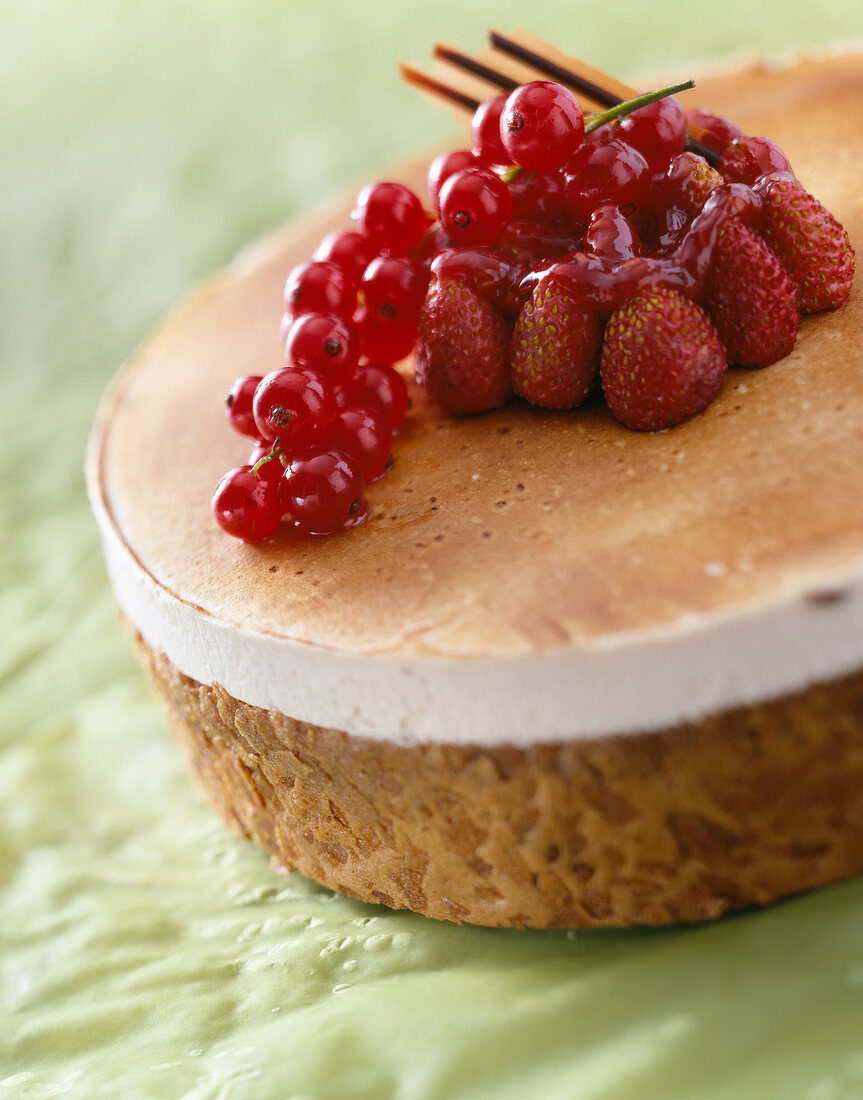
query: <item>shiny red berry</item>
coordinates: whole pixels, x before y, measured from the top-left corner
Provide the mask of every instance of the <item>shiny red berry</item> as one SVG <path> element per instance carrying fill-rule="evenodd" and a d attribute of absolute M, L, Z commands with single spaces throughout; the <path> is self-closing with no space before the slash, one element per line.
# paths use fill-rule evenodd
<path fill-rule="evenodd" d="M 394 255 L 404 254 L 417 245 L 429 227 L 430 222 L 417 195 L 404 185 L 394 182 L 380 182 L 367 185 L 359 193 L 352 216 L 359 232 L 368 238 L 379 251 Z"/>
<path fill-rule="evenodd" d="M 253 406 L 255 420 L 261 437 L 271 440 L 280 439 L 286 452 L 290 453 L 302 446 L 310 445 L 329 424 L 336 412 L 336 402 L 332 385 L 325 376 L 313 370 L 301 370 L 289 367 L 274 371 L 263 378 L 256 391 Z"/>
<path fill-rule="evenodd" d="M 356 333 L 351 323 L 332 314 L 310 313 L 302 315 L 292 322 L 285 336 L 285 355 L 289 365 L 301 369 L 310 369 L 319 371 L 337 385 L 352 372 L 358 361 L 359 347 Z"/>
<path fill-rule="evenodd" d="M 359 462 L 353 457 L 335 449 L 321 448 L 300 454 L 288 465 L 281 488 L 281 499 L 300 530 L 310 534 L 328 533 L 347 526 L 361 518 L 363 511 L 364 480 Z"/>
<path fill-rule="evenodd" d="M 682 151 L 686 135 L 686 116 L 681 104 L 672 95 L 635 110 L 620 122 L 615 133 L 615 138 L 638 150 L 645 159 L 653 173 L 664 171 L 673 155 Z"/>
<path fill-rule="evenodd" d="M 512 219 L 513 209 L 512 197 L 507 186 L 497 175 L 485 168 L 458 172 L 449 178 L 440 191 L 440 220 L 445 231 L 455 246 L 491 243 L 498 237 L 503 227 Z"/>
<path fill-rule="evenodd" d="M 370 311 L 385 320 L 416 321 L 428 284 L 428 273 L 420 262 L 409 257 L 378 257 L 370 263 L 363 276 L 360 286 L 360 290 Z"/>
<path fill-rule="evenodd" d="M 328 313 L 349 318 L 356 305 L 356 287 L 343 269 L 331 261 L 312 261 L 297 266 L 289 273 L 284 290 L 285 312 L 293 318 L 308 313 Z"/>
<path fill-rule="evenodd" d="M 366 358 L 390 364 L 400 361 L 410 354 L 416 344 L 417 324 L 416 319 L 401 321 L 397 319 L 388 319 L 364 305 L 358 308 L 353 317 L 353 324 L 358 335 L 360 354 Z"/>
<path fill-rule="evenodd" d="M 344 452 L 357 460 L 367 485 L 376 480 L 385 472 L 392 450 L 392 431 L 384 414 L 366 406 L 345 405 L 334 418 L 326 437 L 326 446 Z"/>
<path fill-rule="evenodd" d="M 359 366 L 351 379 L 339 394 L 339 405 L 344 406 L 356 405 L 368 407 L 383 414 L 392 430 L 396 431 L 404 419 L 408 404 L 408 394 L 407 385 L 402 375 L 390 365 L 379 363 L 366 363 Z"/>
<path fill-rule="evenodd" d="M 369 238 L 355 231 L 332 232 L 324 237 L 315 250 L 313 257 L 315 261 L 330 261 L 341 269 L 354 284 L 358 283 L 365 269 L 378 252 Z"/>
<path fill-rule="evenodd" d="M 256 389 L 263 376 L 244 376 L 235 380 L 225 397 L 225 407 L 228 420 L 232 427 L 241 434 L 253 438 L 259 438 L 260 434 L 254 419 L 253 410 L 253 402 Z"/>
<path fill-rule="evenodd" d="M 439 214 L 439 197 L 440 189 L 449 177 L 458 171 L 479 166 L 478 158 L 472 150 L 457 150 L 447 153 L 441 154 L 432 161 L 427 174 L 427 187 L 430 205 L 435 212 Z"/>
<path fill-rule="evenodd" d="M 228 533 L 247 542 L 258 542 L 270 538 L 278 529 L 283 514 L 278 481 L 253 475 L 250 466 L 239 466 L 226 473 L 219 483 L 213 495 L 211 505 L 214 516 L 221 527 Z"/>
<path fill-rule="evenodd" d="M 526 169 L 545 172 L 560 168 L 582 143 L 584 136 L 584 115 L 573 94 L 562 85 L 549 81 L 533 81 L 516 88 L 507 98 L 500 120 L 501 141 L 512 162 Z"/>
<path fill-rule="evenodd" d="M 501 139 L 500 120 L 507 98 L 505 93 L 486 99 L 476 110 L 472 122 L 473 153 L 481 165 L 489 167 L 506 167 L 512 163 Z"/>
<path fill-rule="evenodd" d="M 651 175 L 647 162 L 639 152 L 621 141 L 615 139 L 599 145 L 584 143 L 565 166 L 567 195 L 571 212 L 579 220 L 586 222 L 596 207 L 603 203 L 610 202 L 622 207 L 638 205 L 646 198 L 650 187 Z"/>

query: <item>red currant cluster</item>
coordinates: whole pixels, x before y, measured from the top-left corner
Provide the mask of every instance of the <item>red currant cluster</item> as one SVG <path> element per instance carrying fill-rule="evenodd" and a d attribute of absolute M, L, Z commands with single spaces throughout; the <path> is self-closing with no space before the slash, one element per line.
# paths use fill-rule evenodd
<path fill-rule="evenodd" d="M 390 460 L 393 436 L 405 416 L 408 398 L 405 380 L 393 365 L 412 351 L 416 340 L 417 320 L 429 279 L 427 263 L 413 255 L 430 226 L 417 195 L 399 183 L 377 183 L 362 189 L 353 214 L 356 230 L 332 233 L 320 242 L 312 260 L 293 269 L 287 278 L 282 332 L 287 366 L 264 375 L 238 378 L 225 399 L 228 420 L 239 433 L 256 441 L 248 463 L 226 473 L 212 499 L 213 514 L 225 531 L 250 543 L 272 538 L 285 518 L 302 534 L 323 534 L 353 525 L 365 515 L 365 486 L 383 476 Z"/>

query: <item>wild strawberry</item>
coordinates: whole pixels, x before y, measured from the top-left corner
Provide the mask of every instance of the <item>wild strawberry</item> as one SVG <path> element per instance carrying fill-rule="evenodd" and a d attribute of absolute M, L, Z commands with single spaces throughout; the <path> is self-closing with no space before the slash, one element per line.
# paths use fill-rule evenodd
<path fill-rule="evenodd" d="M 718 171 L 728 182 L 741 182 L 750 186 L 763 175 L 775 172 L 792 172 L 790 163 L 776 142 L 766 137 L 741 136 L 733 139 L 726 146 L 718 165 Z"/>
<path fill-rule="evenodd" d="M 516 322 L 510 347 L 510 367 L 514 392 L 535 405 L 551 409 L 567 409 L 578 405 L 589 391 L 598 370 L 601 334 L 601 323 L 596 313 L 587 311 L 572 296 L 555 276 L 552 270 L 540 279 Z"/>
<path fill-rule="evenodd" d="M 726 356 L 717 333 L 706 314 L 696 305 L 677 291 L 662 287 L 649 287 L 640 290 L 612 315 L 606 328 L 601 365 L 601 378 L 606 399 L 613 414 L 623 425 L 640 430 L 655 431 L 674 426 L 690 418 L 706 407 L 719 391 L 726 369 Z"/>
<path fill-rule="evenodd" d="M 766 366 L 786 356 L 794 347 L 799 326 L 799 316 L 794 285 L 776 256 L 759 236 L 735 217 L 730 217 L 721 225 L 714 249 L 711 273 L 705 289 L 704 304 L 724 344 L 729 362 L 752 367 Z"/>
<path fill-rule="evenodd" d="M 511 395 L 508 353 L 512 327 L 505 315 L 461 281 L 433 279 L 420 315 L 416 355 L 417 381 L 424 386 L 432 399 L 450 413 L 460 415 L 483 412 L 502 405 Z"/>
<path fill-rule="evenodd" d="M 798 185 L 781 178 L 767 180 L 756 189 L 763 200 L 764 218 L 763 234 L 768 244 L 778 256 L 797 289 L 799 307 L 802 312 L 810 313 L 836 308 L 845 302 L 850 292 L 854 274 L 854 252 L 845 229 L 821 203 Z"/>
<path fill-rule="evenodd" d="M 691 217 L 701 210 L 713 190 L 723 182 L 722 176 L 701 157 L 691 152 L 683 152 L 672 157 L 666 173 L 654 182 L 651 198 L 654 205 L 678 208 Z"/>

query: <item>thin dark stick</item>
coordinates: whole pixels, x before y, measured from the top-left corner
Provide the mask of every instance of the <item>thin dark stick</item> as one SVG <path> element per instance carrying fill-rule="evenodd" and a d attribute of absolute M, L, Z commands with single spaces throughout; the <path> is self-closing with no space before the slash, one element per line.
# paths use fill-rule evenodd
<path fill-rule="evenodd" d="M 549 60 L 494 31 L 489 31 L 489 39 L 493 47 L 514 58 L 524 62 L 558 82 L 569 86 L 608 108 L 614 106 L 622 102 L 621 98 L 602 88 L 576 73 Z"/>
<path fill-rule="evenodd" d="M 451 48 L 439 44 L 434 47 L 433 56 L 481 78 L 504 90 L 511 91 L 519 86 L 519 82 L 506 76 L 462 53 Z"/>
<path fill-rule="evenodd" d="M 437 95 L 473 112 L 479 107 L 481 101 L 456 90 L 405 63 L 400 63 L 399 68 L 402 78 L 408 83 Z"/>

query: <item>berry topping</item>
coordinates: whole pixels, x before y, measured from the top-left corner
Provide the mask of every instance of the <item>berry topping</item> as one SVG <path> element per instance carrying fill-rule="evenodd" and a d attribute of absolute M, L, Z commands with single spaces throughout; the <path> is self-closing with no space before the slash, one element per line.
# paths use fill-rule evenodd
<path fill-rule="evenodd" d="M 353 318 L 353 324 L 358 336 L 361 355 L 369 359 L 388 364 L 393 364 L 405 358 L 414 348 L 416 341 L 416 319 L 406 321 L 390 320 L 364 305 L 357 310 Z"/>
<path fill-rule="evenodd" d="M 429 168 L 427 176 L 427 187 L 430 205 L 435 212 L 439 214 L 439 197 L 440 189 L 449 177 L 459 171 L 471 168 L 479 167 L 480 163 L 474 152 L 470 150 L 458 150 L 442 154 L 434 159 Z"/>
<path fill-rule="evenodd" d="M 672 427 L 685 421 L 704 409 L 719 391 L 726 371 L 725 352 L 716 331 L 704 311 L 677 291 L 660 287 L 641 289 L 611 316 L 606 329 L 601 365 L 603 391 L 611 412 L 622 423 L 637 430 L 654 431 Z"/>
<path fill-rule="evenodd" d="M 284 342 L 285 356 L 289 364 L 300 369 L 310 369 L 320 372 L 338 383 L 353 371 L 358 359 L 358 341 L 353 328 L 349 322 L 332 314 L 310 313 L 302 315 L 292 322 L 286 333 Z"/>
<path fill-rule="evenodd" d="M 360 233 L 367 237 L 378 251 L 393 255 L 405 254 L 418 243 L 429 227 L 429 220 L 418 197 L 410 189 L 399 183 L 391 182 L 381 182 L 367 185 L 360 191 L 352 217 Z"/>
<path fill-rule="evenodd" d="M 635 206 L 644 201 L 650 188 L 651 174 L 646 160 L 639 151 L 617 139 L 600 144 L 584 143 L 565 165 L 567 197 L 573 216 L 584 224 L 588 221 L 594 209 L 602 203 L 613 203 L 622 207 Z"/>
<path fill-rule="evenodd" d="M 254 419 L 253 410 L 253 401 L 256 389 L 261 380 L 261 376 L 246 376 L 236 379 L 225 397 L 225 409 L 228 420 L 231 425 L 238 433 L 255 439 L 259 438 L 260 434 Z"/>
<path fill-rule="evenodd" d="M 366 237 L 354 231 L 333 232 L 322 239 L 313 255 L 315 261 L 330 261 L 343 270 L 352 283 L 358 284 L 365 269 L 378 253 L 373 243 Z"/>
<path fill-rule="evenodd" d="M 548 409 L 567 409 L 578 405 L 588 393 L 598 370 L 601 341 L 601 324 L 597 313 L 585 309 L 584 303 L 576 300 L 555 276 L 555 269 L 551 268 L 536 284 L 530 299 L 516 321 L 510 349 L 510 367 L 514 392 L 534 404 Z"/>
<path fill-rule="evenodd" d="M 280 440 L 285 450 L 290 453 L 301 447 L 310 445 L 329 424 L 336 412 L 335 396 L 326 376 L 309 369 L 302 370 L 288 367 L 274 371 L 264 377 L 257 387 L 253 404 L 254 416 L 260 435 L 265 439 Z"/>
<path fill-rule="evenodd" d="M 729 217 L 722 225 L 715 244 L 711 273 L 705 291 L 704 304 L 725 347 L 729 363 L 755 367 L 766 366 L 786 356 L 794 347 L 799 325 L 796 290 L 779 260 L 758 235 L 735 217 Z"/>
<path fill-rule="evenodd" d="M 850 293 L 854 272 L 854 252 L 845 229 L 817 199 L 797 185 L 782 179 L 768 179 L 759 190 L 763 202 L 764 220 L 763 234 L 768 244 L 778 256 L 796 288 L 800 310 L 806 314 L 836 308 L 846 301 Z"/>
<path fill-rule="evenodd" d="M 366 406 L 347 405 L 341 409 L 334 419 L 327 434 L 326 446 L 349 455 L 357 461 L 367 485 L 384 475 L 392 450 L 392 431 L 384 414 Z"/>
<path fill-rule="evenodd" d="M 393 432 L 397 430 L 403 422 L 408 404 L 408 393 L 406 383 L 402 375 L 391 366 L 385 364 L 367 363 L 359 366 L 352 377 L 339 394 L 339 404 L 345 406 L 353 405 L 366 407 L 379 412 L 384 416 Z"/>
<path fill-rule="evenodd" d="M 513 201 L 507 185 L 496 175 L 486 168 L 463 170 L 452 175 L 444 184 L 440 192 L 440 222 L 455 246 L 491 243 L 496 240 L 504 226 L 513 216 Z"/>
<path fill-rule="evenodd" d="M 720 155 L 731 140 L 743 136 L 743 132 L 736 124 L 725 118 L 699 108 L 687 108 L 686 113 L 687 126 L 697 131 L 696 136 Z"/>
<path fill-rule="evenodd" d="M 247 542 L 259 542 L 274 536 L 282 519 L 283 509 L 280 502 L 278 481 L 257 476 L 251 472 L 251 466 L 239 466 L 226 473 L 219 483 L 212 498 L 212 511 L 219 525 L 228 533 Z"/>
<path fill-rule="evenodd" d="M 600 205 L 593 211 L 585 233 L 584 245 L 585 251 L 614 262 L 626 260 L 641 254 L 641 245 L 631 223 L 617 206 L 609 203 Z"/>
<path fill-rule="evenodd" d="M 360 286 L 360 290 L 370 311 L 386 320 L 416 321 L 428 284 L 428 275 L 419 262 L 409 257 L 378 257 L 370 263 L 365 272 Z"/>
<path fill-rule="evenodd" d="M 682 152 L 673 156 L 664 175 L 655 181 L 651 198 L 653 203 L 667 210 L 677 208 L 686 216 L 690 217 L 702 209 L 713 190 L 723 183 L 723 177 L 701 157 L 691 152 Z"/>
<path fill-rule="evenodd" d="M 293 317 L 308 313 L 327 313 L 349 318 L 356 305 L 356 284 L 337 263 L 326 261 L 313 261 L 295 267 L 289 274 L 284 291 L 284 302 L 286 314 Z"/>
<path fill-rule="evenodd" d="M 511 163 L 509 156 L 501 140 L 501 115 L 507 100 L 507 94 L 492 97 L 481 103 L 474 114 L 471 127 L 473 142 L 473 152 L 476 159 L 482 166 L 503 168 Z"/>
<path fill-rule="evenodd" d="M 778 145 L 771 138 L 742 136 L 732 139 L 725 148 L 718 166 L 719 173 L 729 182 L 739 182 L 751 185 L 761 176 L 776 172 L 791 173 L 791 165 Z"/>
<path fill-rule="evenodd" d="M 500 119 L 500 139 L 510 162 L 530 170 L 546 172 L 562 167 L 582 143 L 584 136 L 584 115 L 572 92 L 561 85 L 550 81 L 534 81 L 517 87 L 506 100 Z"/>
<path fill-rule="evenodd" d="M 503 314 L 463 282 L 435 280 L 431 284 L 420 319 L 416 357 L 417 378 L 433 400 L 448 412 L 459 415 L 483 412 L 503 405 L 511 393 L 508 353 L 512 329 L 509 320 Z"/>
<path fill-rule="evenodd" d="M 351 456 L 339 450 L 324 446 L 301 454 L 288 464 L 281 486 L 281 501 L 300 531 L 310 534 L 322 534 L 329 533 L 358 521 L 362 516 L 365 484 L 359 462 Z"/>
<path fill-rule="evenodd" d="M 686 119 L 684 111 L 678 100 L 670 95 L 662 99 L 639 108 L 631 113 L 618 124 L 615 137 L 640 152 L 649 165 L 651 172 L 663 171 L 673 155 L 683 150 L 686 134 Z"/>

